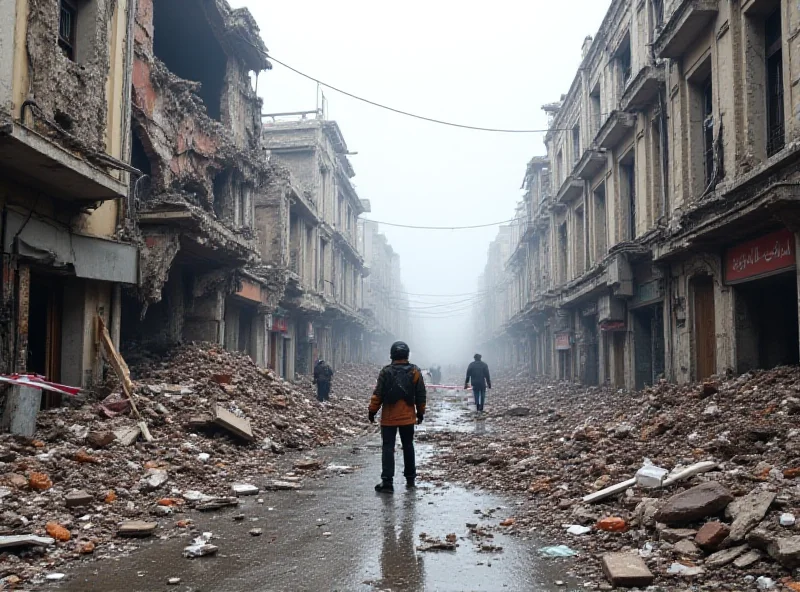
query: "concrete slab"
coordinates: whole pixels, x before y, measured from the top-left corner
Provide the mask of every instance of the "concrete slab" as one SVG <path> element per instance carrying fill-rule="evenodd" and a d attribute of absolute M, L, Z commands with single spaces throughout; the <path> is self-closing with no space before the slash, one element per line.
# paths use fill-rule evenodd
<path fill-rule="evenodd" d="M 254 437 L 250 423 L 248 419 L 238 417 L 220 405 L 216 405 L 214 412 L 214 423 L 219 426 L 248 441 L 253 441 Z"/>
<path fill-rule="evenodd" d="M 604 555 L 601 559 L 602 568 L 607 578 L 613 586 L 628 587 L 647 587 L 653 582 L 654 576 L 642 559 L 637 553 L 622 552 L 620 553 L 611 553 Z"/>

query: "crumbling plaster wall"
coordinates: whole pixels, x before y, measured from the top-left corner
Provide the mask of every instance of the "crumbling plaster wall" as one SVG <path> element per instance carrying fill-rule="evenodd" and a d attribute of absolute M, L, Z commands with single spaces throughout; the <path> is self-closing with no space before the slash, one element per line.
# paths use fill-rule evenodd
<path fill-rule="evenodd" d="M 226 77 L 223 91 L 221 122 L 211 118 L 198 94 L 199 83 L 182 79 L 170 71 L 154 52 L 153 0 L 139 0 L 135 31 L 135 56 L 133 76 L 133 100 L 134 128 L 152 164 L 154 196 L 178 192 L 194 203 L 231 221 L 234 210 L 230 201 L 234 191 L 223 191 L 224 195 L 215 195 L 214 180 L 221 173 L 226 172 L 253 193 L 266 183 L 269 177 L 269 168 L 260 149 L 260 120 L 261 102 L 250 85 L 249 73 L 252 68 L 267 67 L 266 59 L 261 63 L 232 52 L 237 49 L 225 38 L 219 40 L 223 48 L 228 48 Z M 197 0 L 197 9 L 206 11 L 213 28 L 220 35 L 230 27 L 235 35 L 241 35 L 243 12 L 230 10 L 224 1 Z"/>
<path fill-rule="evenodd" d="M 109 40 L 115 11 L 127 5 L 117 0 L 95 0 L 83 9 L 78 20 L 75 62 L 66 57 L 58 44 L 60 5 L 59 0 L 28 0 L 26 50 L 28 58 L 29 94 L 48 119 L 57 123 L 91 149 L 105 152 L 108 115 L 107 82 L 111 60 Z M 75 145 L 54 132 L 50 126 L 40 125 L 40 131 L 49 134 L 55 140 L 74 149 Z"/>

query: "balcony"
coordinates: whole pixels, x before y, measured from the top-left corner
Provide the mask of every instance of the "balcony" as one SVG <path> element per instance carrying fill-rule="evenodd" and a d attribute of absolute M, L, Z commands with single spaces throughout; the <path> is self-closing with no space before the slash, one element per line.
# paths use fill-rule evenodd
<path fill-rule="evenodd" d="M 573 176 L 579 179 L 590 180 L 594 178 L 597 174 L 605 169 L 607 165 L 607 159 L 605 151 L 598 150 L 593 148 L 589 148 L 584 153 L 576 165 L 573 171 Z"/>
<path fill-rule="evenodd" d="M 641 69 L 628 84 L 626 89 L 620 101 L 620 105 L 623 111 L 639 111 L 646 107 L 654 102 L 658 95 L 659 90 L 665 83 L 665 75 L 664 66 L 648 65 Z"/>
<path fill-rule="evenodd" d="M 0 122 L 0 177 L 13 170 L 13 175 L 24 177 L 26 183 L 55 198 L 89 204 L 96 202 L 121 198 L 127 196 L 128 188 L 127 184 L 112 176 L 102 169 L 72 153 L 30 128 L 18 122 L 6 120 Z"/>
<path fill-rule="evenodd" d="M 582 180 L 570 175 L 564 182 L 559 190 L 556 199 L 556 203 L 562 204 L 567 203 L 582 196 L 584 188 L 584 183 Z"/>
<path fill-rule="evenodd" d="M 601 148 L 611 149 L 618 145 L 628 134 L 632 132 L 635 126 L 636 119 L 635 115 L 616 110 L 611 113 L 606 121 L 599 131 L 595 139 L 595 144 Z"/>
<path fill-rule="evenodd" d="M 665 23 L 661 32 L 656 39 L 654 45 L 654 52 L 657 57 L 664 58 L 680 58 L 690 46 L 694 43 L 698 36 L 718 13 L 718 0 L 682 0 Z"/>

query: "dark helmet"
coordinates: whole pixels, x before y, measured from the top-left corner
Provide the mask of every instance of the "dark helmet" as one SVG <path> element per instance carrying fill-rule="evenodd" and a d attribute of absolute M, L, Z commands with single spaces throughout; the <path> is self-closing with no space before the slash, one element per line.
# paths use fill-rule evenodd
<path fill-rule="evenodd" d="M 477 354 L 477 352 L 474 356 L 474 360 L 476 361 L 480 361 L 482 358 L 481 354 Z"/>
<path fill-rule="evenodd" d="M 398 341 L 393 343 L 390 349 L 390 358 L 393 360 L 401 360 L 408 359 L 410 353 L 410 349 L 406 342 Z"/>

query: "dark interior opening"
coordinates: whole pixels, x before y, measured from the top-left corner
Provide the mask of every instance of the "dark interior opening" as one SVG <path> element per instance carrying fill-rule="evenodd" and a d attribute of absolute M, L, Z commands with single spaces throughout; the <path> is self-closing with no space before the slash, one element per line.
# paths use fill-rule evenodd
<path fill-rule="evenodd" d="M 217 120 L 221 120 L 221 99 L 226 72 L 227 58 L 211 28 L 204 11 L 192 0 L 153 1 L 154 43 L 154 53 L 175 74 L 187 80 L 200 82 L 202 86 L 197 93 L 204 102 L 209 116 Z"/>
<path fill-rule="evenodd" d="M 132 130 L 132 141 L 131 164 L 133 167 L 141 171 L 146 175 L 152 176 L 152 169 L 150 160 L 142 142 L 135 130 Z"/>
<path fill-rule="evenodd" d="M 643 307 L 633 311 L 635 374 L 635 389 L 642 389 L 646 386 L 655 384 L 665 372 L 665 355 L 663 309 L 663 304 L 659 303 L 655 305 Z"/>
<path fill-rule="evenodd" d="M 798 364 L 800 360 L 800 346 L 798 342 L 797 274 L 793 271 L 784 274 L 740 284 L 735 287 L 736 319 L 737 370 L 742 373 L 755 369 L 769 369 L 777 366 Z"/>

